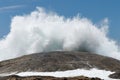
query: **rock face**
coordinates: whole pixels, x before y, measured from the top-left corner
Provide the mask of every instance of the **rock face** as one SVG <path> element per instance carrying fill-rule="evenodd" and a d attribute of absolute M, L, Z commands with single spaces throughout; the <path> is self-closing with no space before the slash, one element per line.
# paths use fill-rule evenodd
<path fill-rule="evenodd" d="M 103 69 L 105 70 L 116 71 L 120 70 L 120 61 L 115 59 L 103 56 L 98 55 L 96 54 L 85 52 L 69 52 L 65 51 L 67 52 L 55 51 L 57 52 L 46 52 L 33 54 L 24 56 L 14 59 L 4 61 L 0 62 L 0 73 L 16 72 L 16 71 L 20 72 L 29 71 L 38 71 L 36 72 L 40 71 L 44 72 L 45 71 L 59 71 L 70 70 L 80 68 L 84 68 L 88 69 L 93 68 Z"/>
<path fill-rule="evenodd" d="M 13 76 L 9 76 L 1 78 L 0 79 L 1 80 L 103 80 L 99 78 L 90 78 L 82 76 L 74 77 L 69 78 L 71 77 L 69 77 L 59 78 L 47 76 L 42 77 L 44 76 L 33 76 L 25 77 L 21 77 L 14 75 Z"/>
<path fill-rule="evenodd" d="M 120 71 L 118 72 L 116 72 L 108 76 L 111 77 L 109 78 L 120 79 Z"/>

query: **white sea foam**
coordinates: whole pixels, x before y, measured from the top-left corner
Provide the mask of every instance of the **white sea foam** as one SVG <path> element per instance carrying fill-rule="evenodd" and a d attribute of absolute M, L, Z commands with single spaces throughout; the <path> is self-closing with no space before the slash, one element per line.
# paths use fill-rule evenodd
<path fill-rule="evenodd" d="M 17 57 L 28 54 L 32 53 L 48 51 L 59 51 L 57 50 L 66 51 L 77 51 L 75 50 L 81 51 L 85 51 L 92 52 L 103 55 L 111 57 L 118 59 L 120 59 L 119 48 L 119 47 L 114 40 L 112 40 L 107 36 L 108 28 L 108 21 L 107 17 L 100 25 L 97 25 L 93 23 L 89 19 L 82 17 L 77 16 L 72 18 L 66 18 L 57 14 L 53 12 L 46 11 L 42 8 L 38 7 L 37 10 L 34 11 L 29 14 L 16 16 L 12 18 L 11 24 L 11 28 L 9 34 L 4 38 L 0 40 L 0 60 L 4 60 Z"/>
<path fill-rule="evenodd" d="M 46 76 L 61 77 L 70 77 L 83 76 L 92 77 L 96 77 L 106 80 L 120 80 L 118 79 L 113 79 L 109 78 L 109 75 L 113 73 L 114 72 L 104 70 L 100 70 L 95 68 L 88 70 L 83 69 L 79 69 L 71 70 L 63 71 L 49 72 L 22 72 L 18 73 L 4 74 L 0 74 L 0 76 L 3 76 L 14 75 L 12 74 L 24 77 L 25 76 Z"/>

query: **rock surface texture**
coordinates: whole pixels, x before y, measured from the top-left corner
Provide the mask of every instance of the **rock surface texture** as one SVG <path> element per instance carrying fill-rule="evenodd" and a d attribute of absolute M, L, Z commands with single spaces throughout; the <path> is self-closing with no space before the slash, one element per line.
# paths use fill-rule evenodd
<path fill-rule="evenodd" d="M 81 68 L 88 69 L 97 68 L 99 69 L 111 71 L 118 72 L 120 69 L 120 61 L 109 57 L 102 56 L 100 55 L 87 52 L 64 51 L 56 51 L 54 52 L 46 52 L 38 53 L 27 55 L 17 58 L 0 62 L 0 74 L 2 73 L 19 72 L 34 71 L 38 72 L 42 72 L 61 71 L 77 69 L 79 68 L 80 70 Z M 45 80 L 44 78 L 42 79 L 38 79 L 35 77 L 37 79 L 32 79 L 34 77 L 30 77 L 28 78 L 32 78 L 30 79 L 20 77 L 22 78 L 20 79 L 7 79 L 10 80 Z M 117 75 L 117 78 L 120 78 L 120 77 L 119 73 L 115 73 L 117 74 L 110 75 L 110 77 L 115 78 Z M 76 80 L 98 80 L 96 79 L 73 79 Z M 60 79 L 52 79 L 52 76 L 51 79 L 45 79 L 48 80 L 58 80 Z M 59 80 L 67 80 L 62 78 Z M 73 80 L 71 77 L 70 79 L 66 79 L 68 80 Z M 0 80 L 2 80 L 1 78 Z"/>

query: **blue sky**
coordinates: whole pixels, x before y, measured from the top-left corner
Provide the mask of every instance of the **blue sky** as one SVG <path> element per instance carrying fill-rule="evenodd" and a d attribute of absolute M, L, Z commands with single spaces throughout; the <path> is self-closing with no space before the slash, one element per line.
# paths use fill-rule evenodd
<path fill-rule="evenodd" d="M 120 21 L 120 0 L 0 0 L 0 38 L 4 37 L 3 36 L 8 34 L 10 29 L 10 25 L 12 17 L 14 17 L 16 15 L 20 15 L 29 14 L 30 12 L 35 10 L 37 6 L 39 6 L 45 8 L 45 9 L 53 11 L 60 15 L 67 17 L 71 17 L 75 16 L 79 13 L 81 16 L 86 17 L 91 20 L 93 21 L 91 22 L 97 23 L 104 19 L 104 18 L 108 18 L 109 20 L 109 32 L 108 36 L 120 42 Z"/>

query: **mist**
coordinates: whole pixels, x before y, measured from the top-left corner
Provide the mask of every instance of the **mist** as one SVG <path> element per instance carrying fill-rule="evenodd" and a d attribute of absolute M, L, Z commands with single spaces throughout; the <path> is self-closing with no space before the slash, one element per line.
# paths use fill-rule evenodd
<path fill-rule="evenodd" d="M 10 32 L 4 38 L 0 39 L 0 61 L 8 59 L 15 58 L 20 56 L 29 54 L 34 53 L 42 52 L 57 51 L 83 51 L 92 52 L 98 54 L 115 58 L 120 60 L 120 50 L 118 44 L 117 46 L 117 42 L 109 38 L 107 35 L 109 31 L 108 20 L 107 18 L 103 19 L 99 25 L 94 23 L 89 19 L 84 17 L 79 16 L 75 16 L 72 18 L 67 18 L 63 16 L 61 16 L 56 13 L 51 11 L 47 11 L 44 9 L 40 7 L 37 7 L 37 9 L 29 14 L 21 15 L 17 15 L 13 17 L 11 21 L 11 25 Z"/>

